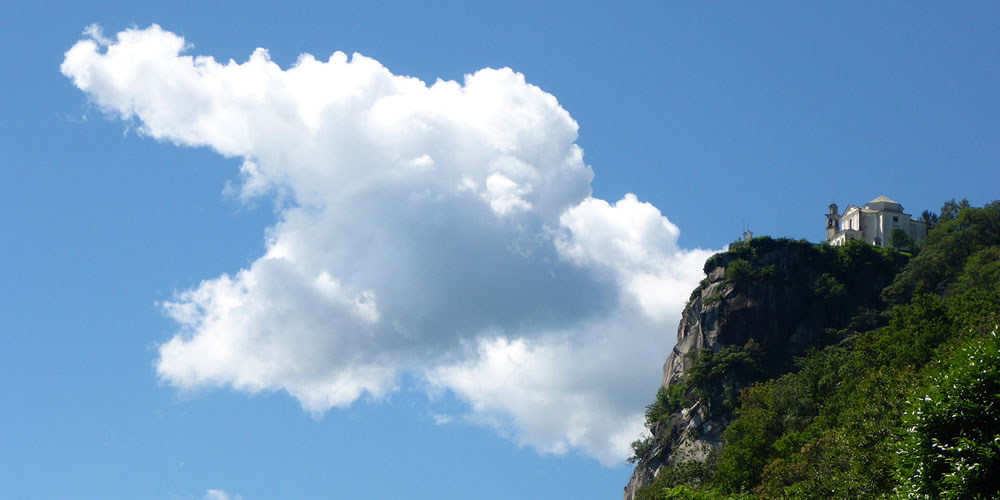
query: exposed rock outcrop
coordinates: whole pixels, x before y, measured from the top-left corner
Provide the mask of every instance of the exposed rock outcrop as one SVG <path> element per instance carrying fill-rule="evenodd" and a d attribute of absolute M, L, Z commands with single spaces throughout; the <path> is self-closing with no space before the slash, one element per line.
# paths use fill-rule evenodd
<path fill-rule="evenodd" d="M 665 467 L 692 460 L 703 462 L 722 447 L 722 433 L 732 420 L 737 394 L 744 387 L 761 380 L 782 374 L 793 368 L 793 359 L 810 348 L 825 345 L 837 339 L 836 329 L 844 328 L 856 312 L 879 302 L 878 291 L 890 281 L 905 260 L 886 252 L 868 248 L 836 249 L 799 241 L 759 238 L 709 259 L 705 267 L 707 277 L 693 293 L 681 316 L 676 344 L 663 366 L 663 386 L 667 391 L 685 395 L 682 407 L 668 416 L 647 424 L 652 435 L 638 459 L 636 467 L 624 492 L 624 500 L 633 500 L 637 491 L 654 480 Z M 683 385 L 697 363 L 706 363 L 704 353 L 717 353 L 752 345 L 760 356 L 753 360 L 755 368 L 753 372 L 718 369 L 708 388 Z M 846 251 L 862 252 L 861 258 L 844 259 L 840 254 Z"/>

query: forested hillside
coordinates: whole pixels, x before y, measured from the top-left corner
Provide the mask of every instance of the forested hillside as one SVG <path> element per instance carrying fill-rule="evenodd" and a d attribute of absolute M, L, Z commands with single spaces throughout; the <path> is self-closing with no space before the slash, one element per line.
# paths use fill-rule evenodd
<path fill-rule="evenodd" d="M 647 411 L 647 425 L 653 436 L 635 442 L 637 469 L 625 496 L 641 499 L 806 498 L 995 498 L 1000 496 L 1000 228 L 1000 201 L 978 208 L 952 201 L 944 205 L 940 215 L 924 213 L 933 224 L 926 241 L 903 252 L 874 248 L 859 242 L 839 248 L 763 237 L 735 246 L 705 263 L 710 278 L 692 294 L 691 316 L 707 325 L 715 320 L 719 339 L 701 340 L 686 352 L 676 350 L 667 366 L 676 369 Z M 745 338 L 733 338 L 734 325 L 745 316 L 758 323 L 744 325 Z M 676 449 L 700 442 L 707 453 L 681 455 Z M 789 318 L 769 323 L 756 317 Z M 775 330 L 764 337 L 760 325 Z"/>

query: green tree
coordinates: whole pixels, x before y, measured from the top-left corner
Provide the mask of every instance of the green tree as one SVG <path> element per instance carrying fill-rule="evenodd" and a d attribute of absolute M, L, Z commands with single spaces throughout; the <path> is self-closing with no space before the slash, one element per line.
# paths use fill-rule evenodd
<path fill-rule="evenodd" d="M 937 226 L 929 234 L 919 254 L 913 257 L 891 285 L 884 290 L 883 295 L 890 304 L 902 304 L 908 302 L 918 290 L 944 295 L 951 294 L 950 288 L 956 288 L 956 278 L 962 273 L 969 257 L 989 247 L 1000 245 L 1000 203 L 993 202 L 981 208 L 962 208 L 956 218 L 946 220 L 943 213 Z M 946 208 L 950 205 L 961 206 L 953 201 L 945 203 Z"/>
<path fill-rule="evenodd" d="M 926 225 L 928 230 L 931 230 L 937 224 L 938 220 L 938 215 L 935 213 L 928 210 L 924 210 L 921 214 L 919 220 L 924 222 Z"/>
<path fill-rule="evenodd" d="M 911 401 L 910 408 L 904 418 L 904 426 L 910 430 L 900 451 L 899 486 L 896 491 L 898 498 L 983 499 L 1000 497 L 1000 340 L 995 329 L 988 336 L 975 340 L 940 364 L 938 371 L 932 376 L 924 391 Z"/>
<path fill-rule="evenodd" d="M 970 204 L 968 200 L 964 198 L 957 203 L 954 198 L 945 202 L 942 207 L 940 216 L 938 219 L 939 223 L 956 219 L 960 212 L 965 209 L 970 208 Z"/>
<path fill-rule="evenodd" d="M 890 241 L 889 239 L 890 246 L 896 249 L 904 251 L 912 251 L 914 246 L 914 241 L 905 231 L 899 228 L 894 228 L 890 234 Z"/>

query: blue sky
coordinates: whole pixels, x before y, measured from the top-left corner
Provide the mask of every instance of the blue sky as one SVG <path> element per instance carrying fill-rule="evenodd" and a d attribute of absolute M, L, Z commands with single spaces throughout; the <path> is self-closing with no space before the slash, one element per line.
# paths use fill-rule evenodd
<path fill-rule="evenodd" d="M 986 2 L 944 7 L 922 2 L 745 5 L 468 3 L 278 4 L 181 3 L 166 5 L 91 2 L 24 7 L 0 21 L 5 54 L 2 142 L 8 157 L 0 171 L 3 293 L 0 303 L 0 396 L 7 407 L 0 433 L 0 496 L 7 498 L 242 499 L 299 498 L 603 498 L 619 496 L 631 469 L 613 454 L 656 389 L 660 364 L 673 342 L 677 315 L 696 277 L 699 258 L 737 238 L 745 222 L 757 233 L 820 240 L 827 203 L 861 204 L 883 193 L 916 214 L 957 196 L 978 205 L 996 198 L 1000 183 L 999 8 Z M 98 57 L 66 70 L 66 53 L 94 22 L 112 39 L 122 30 L 162 26 L 157 44 L 177 35 L 193 46 L 185 53 L 244 63 L 259 46 L 282 71 L 257 82 L 280 82 L 303 52 L 325 62 L 334 51 L 359 52 L 388 73 L 352 66 L 361 75 L 379 74 L 383 87 L 358 86 L 371 102 L 388 95 L 402 96 L 398 108 L 380 108 L 376 122 L 349 110 L 322 110 L 319 129 L 282 106 L 301 93 L 264 92 L 259 108 L 211 91 L 206 80 L 173 73 L 171 55 L 148 55 L 146 70 Z M 467 100 L 452 92 L 435 104 L 393 75 L 464 82 Z M 82 88 L 72 78 L 104 67 L 133 71 L 134 79 Z M 276 124 L 239 143 L 238 125 L 264 123 L 239 114 L 267 108 Z M 192 126 L 191 115 L 223 127 L 209 131 Z M 402 115 L 434 132 L 403 130 Z M 224 298 L 240 303 L 236 314 L 216 307 Z M 271 190 L 239 193 L 252 179 Z M 182 312 L 213 310 L 217 321 Z M 338 383 L 359 388 L 357 394 L 329 389 Z M 392 172 L 413 167 L 388 181 L 372 173 Z M 262 168 L 240 175 L 246 158 Z M 305 108 L 319 110 L 325 90 Z M 177 94 L 171 78 L 191 84 Z"/>

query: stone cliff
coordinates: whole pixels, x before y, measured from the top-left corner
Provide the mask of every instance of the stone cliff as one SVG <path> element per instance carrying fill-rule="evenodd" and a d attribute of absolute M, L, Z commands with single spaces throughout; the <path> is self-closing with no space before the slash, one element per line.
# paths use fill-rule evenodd
<path fill-rule="evenodd" d="M 892 278 L 906 260 L 897 253 L 881 251 L 868 246 L 852 245 L 840 248 L 765 237 L 734 245 L 730 250 L 712 257 L 705 265 L 706 279 L 696 288 L 682 314 L 677 333 L 677 343 L 663 365 L 662 387 L 656 401 L 647 408 L 647 427 L 652 435 L 635 446 L 636 467 L 624 492 L 624 500 L 634 500 L 638 491 L 666 468 L 685 462 L 709 462 L 723 445 L 722 434 L 732 420 L 741 388 L 794 369 L 794 358 L 811 348 L 826 345 L 841 337 L 837 331 L 850 327 L 849 320 L 866 309 L 879 305 L 879 292 Z"/>

